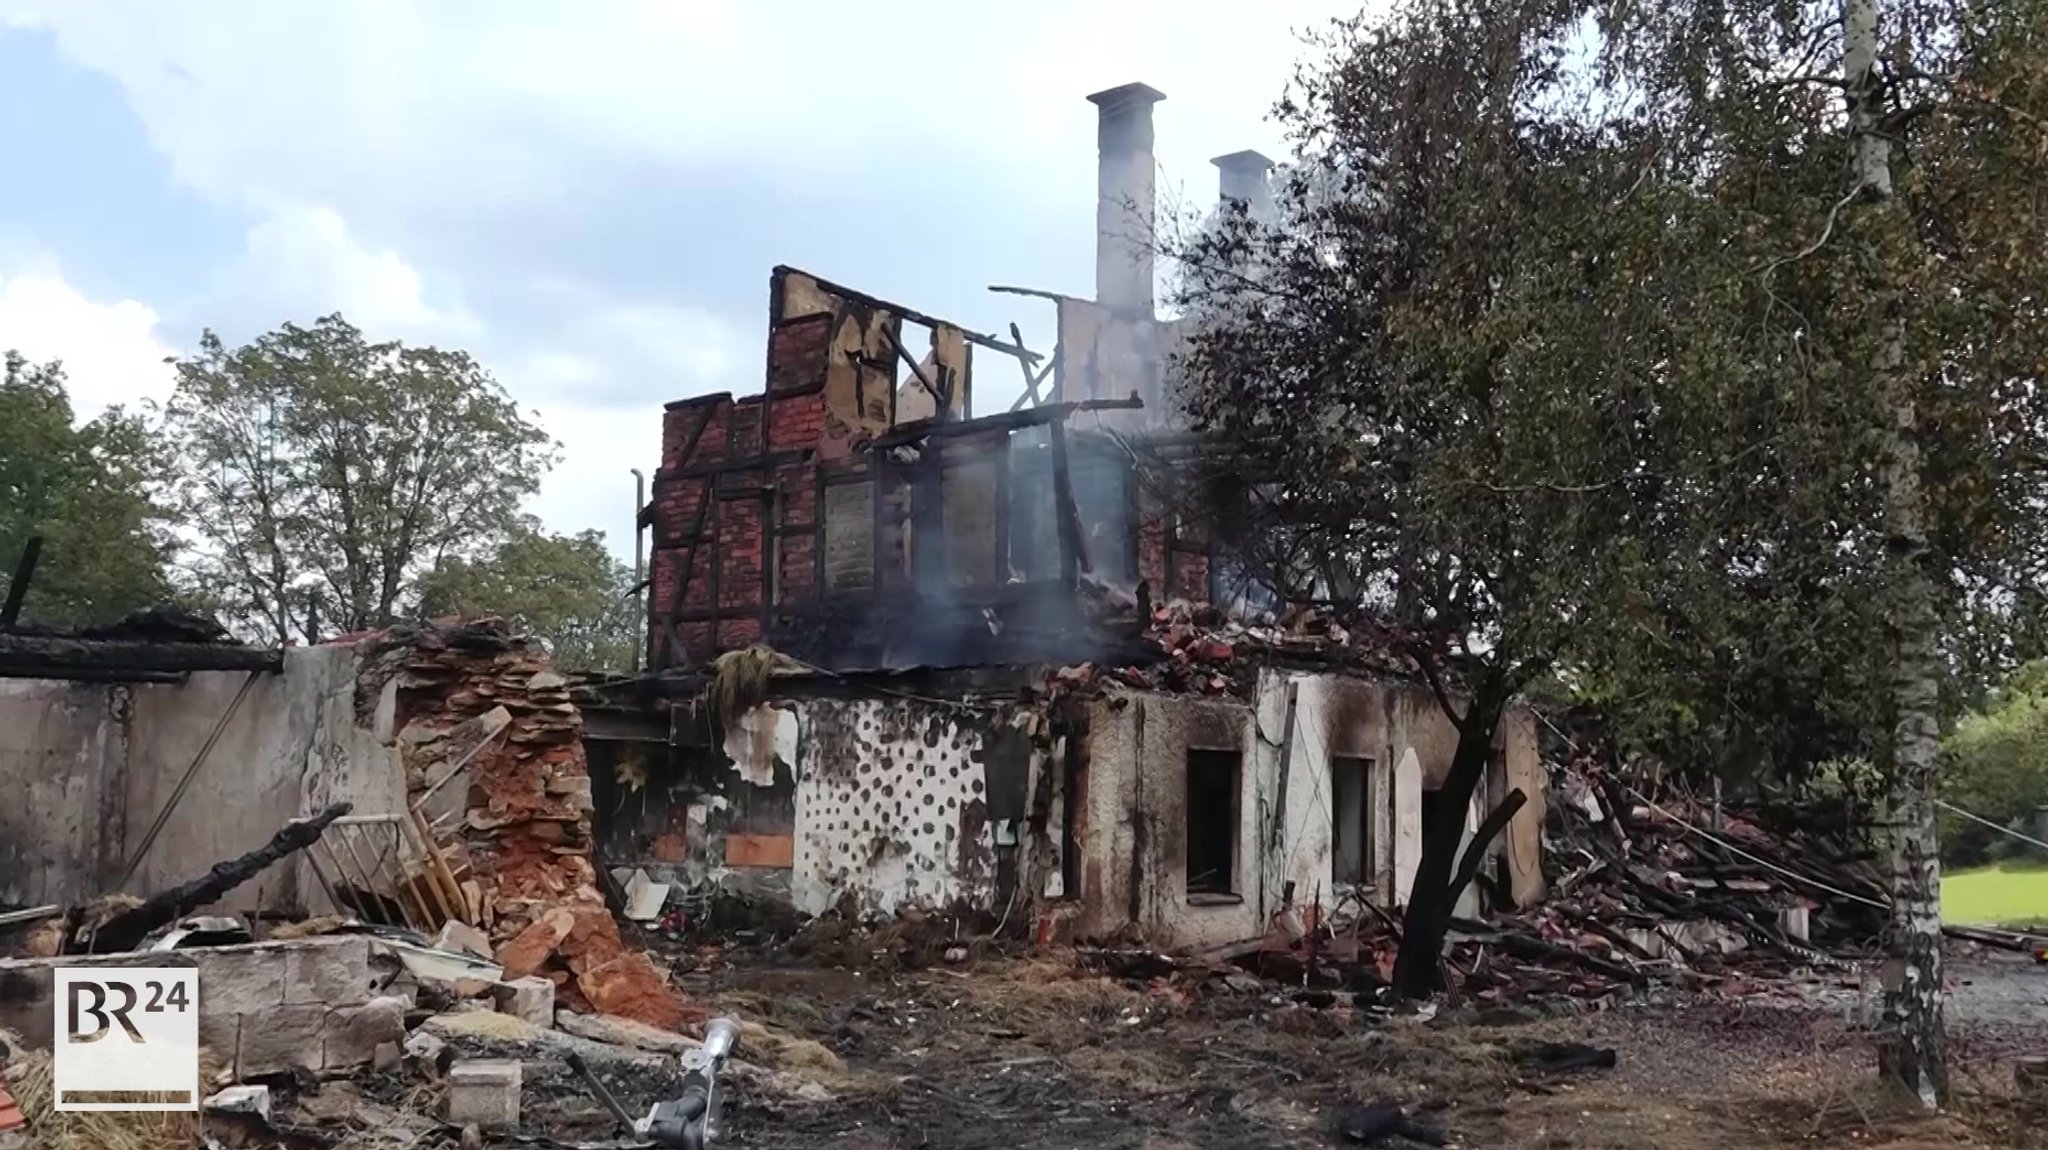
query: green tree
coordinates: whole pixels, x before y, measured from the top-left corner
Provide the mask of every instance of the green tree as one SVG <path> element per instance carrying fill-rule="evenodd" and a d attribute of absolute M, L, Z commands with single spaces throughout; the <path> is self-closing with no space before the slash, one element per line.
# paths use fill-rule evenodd
<path fill-rule="evenodd" d="M 2034 810 L 2048 803 L 2048 662 L 2027 665 L 1981 711 L 1964 717 L 1943 743 L 1943 795 L 1951 804 L 1992 823 L 2032 835 Z M 1973 866 L 2012 856 L 2038 857 L 2035 849 L 1952 811 L 1945 811 L 1941 820 L 1943 859 L 1948 865 Z"/>
<path fill-rule="evenodd" d="M 173 597 L 165 567 L 172 550 L 169 512 L 158 501 L 156 487 L 168 470 L 168 457 L 144 420 L 115 406 L 82 425 L 75 424 L 60 363 L 37 365 L 10 351 L 0 361 L 0 588 L 7 587 L 27 539 L 42 537 L 41 557 L 24 602 L 23 617 L 47 625 L 76 626 L 108 621 Z"/>
<path fill-rule="evenodd" d="M 1445 817 L 1428 829 L 1396 982 L 1410 993 L 1434 982 L 1440 893 L 1475 764 L 1464 744 L 1493 737 L 1489 709 L 1529 666 L 1553 661 L 1566 681 L 1726 732 L 1754 724 L 1778 745 L 1792 710 L 1752 686 L 1714 703 L 1714 678 L 1808 683 L 1833 671 L 1819 729 L 1845 738 L 1810 759 L 1853 752 L 1860 733 L 1889 766 L 1897 981 L 1888 994 L 1883 1070 L 1931 1105 L 1945 1092 L 1940 1036 L 1938 874 L 1933 794 L 1941 679 L 1956 668 L 1989 666 L 1969 651 L 2014 604 L 2039 600 L 2044 534 L 2048 253 L 2039 242 L 2048 104 L 2041 1 L 1898 0 L 1891 4 L 1705 0 L 1621 5 L 1560 0 L 1412 0 L 1382 23 L 1342 25 L 1326 67 L 1311 68 L 1283 109 L 1302 159 L 1276 228 L 1232 228 L 1189 253 L 1196 332 L 1187 360 L 1193 414 L 1249 456 L 1240 469 L 1272 478 L 1278 522 L 1358 564 L 1347 585 L 1372 591 L 1402 621 L 1470 645 Z"/>
<path fill-rule="evenodd" d="M 592 529 L 573 535 L 548 534 L 530 519 L 520 524 L 490 552 L 474 560 L 454 556 L 418 580 L 418 613 L 424 616 L 494 614 L 518 621 L 529 633 L 549 641 L 556 665 L 574 670 L 630 673 L 643 635 L 644 619 L 637 607 L 632 570 L 609 553 L 603 533 Z"/>
<path fill-rule="evenodd" d="M 463 352 L 370 341 L 337 314 L 305 327 L 292 323 L 232 350 L 208 330 L 197 354 L 177 361 L 178 386 L 166 410 L 166 425 L 187 466 L 179 496 L 203 544 L 199 557 L 205 579 L 229 598 L 232 610 L 271 639 L 306 633 L 310 625 L 351 630 L 386 625 L 401 616 L 418 576 L 452 559 L 483 553 L 517 525 L 520 505 L 554 461 L 554 447 L 486 370 Z"/>

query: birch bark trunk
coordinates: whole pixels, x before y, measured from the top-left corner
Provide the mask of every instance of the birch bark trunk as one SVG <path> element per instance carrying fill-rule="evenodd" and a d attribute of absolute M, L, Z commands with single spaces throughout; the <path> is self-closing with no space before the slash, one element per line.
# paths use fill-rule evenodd
<path fill-rule="evenodd" d="M 1940 875 L 1935 806 L 1939 738 L 1935 587 L 1928 570 L 1929 552 L 1912 380 L 1905 368 L 1903 323 L 1898 314 L 1898 288 L 1879 272 L 1875 366 L 1890 414 L 1884 471 L 1887 540 L 1892 579 L 1895 660 L 1891 682 L 1895 718 L 1891 804 L 1891 875 L 1893 918 L 1888 944 L 1879 1070 L 1932 1110 L 1947 1098 L 1942 1013 Z M 1882 124 L 1884 101 L 1876 69 L 1879 25 L 1875 0 L 1843 0 L 1844 70 L 1848 91 L 1858 210 L 1880 218 L 1866 234 L 1882 236 L 1884 214 L 1896 211 L 1891 174 L 1891 143 Z"/>

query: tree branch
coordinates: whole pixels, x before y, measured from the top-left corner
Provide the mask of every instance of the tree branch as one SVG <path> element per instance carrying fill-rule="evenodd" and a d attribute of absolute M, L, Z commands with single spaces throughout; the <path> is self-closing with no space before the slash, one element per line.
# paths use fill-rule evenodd
<path fill-rule="evenodd" d="M 1511 790 L 1477 828 L 1446 890 L 1445 897 L 1446 904 L 1455 904 L 1465 888 L 1472 882 L 1483 863 L 1490 844 L 1503 833 L 1508 824 L 1527 802 L 1527 796 L 1519 787 Z"/>

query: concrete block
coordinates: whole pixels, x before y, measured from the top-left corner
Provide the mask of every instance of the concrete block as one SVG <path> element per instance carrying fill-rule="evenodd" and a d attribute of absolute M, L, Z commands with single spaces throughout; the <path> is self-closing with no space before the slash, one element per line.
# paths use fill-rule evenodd
<path fill-rule="evenodd" d="M 386 682 L 380 693 L 372 720 L 372 736 L 380 744 L 391 745 L 397 737 L 396 719 L 400 676 L 392 676 Z"/>
<path fill-rule="evenodd" d="M 287 1072 L 295 1068 L 318 1071 L 324 1068 L 324 1033 L 328 1009 L 318 1005 L 296 1005 L 279 1007 L 243 1018 L 236 1064 L 236 1077 L 245 1078 Z"/>
<path fill-rule="evenodd" d="M 330 1070 L 350 1068 L 373 1062 L 379 1045 L 396 1045 L 404 1040 L 406 1001 L 397 997 L 382 997 L 359 1006 L 337 1008 L 327 1015 L 323 1041 L 323 1068 Z"/>
<path fill-rule="evenodd" d="M 491 1129 L 517 1128 L 519 1119 L 522 1063 L 509 1059 L 476 1059 L 456 1062 L 449 1070 L 447 1122 L 459 1125 L 472 1124 Z"/>
<path fill-rule="evenodd" d="M 369 941 L 365 936 L 322 941 L 323 945 L 289 947 L 283 951 L 283 1000 L 287 1005 L 322 1004 L 333 1007 L 362 1004 L 371 997 L 373 985 L 369 954 Z"/>
<path fill-rule="evenodd" d="M 453 953 L 466 953 L 488 961 L 494 959 L 494 952 L 488 936 L 476 928 L 458 920 L 451 920 L 445 923 L 432 945 L 436 949 Z"/>
<path fill-rule="evenodd" d="M 198 967 L 199 1001 L 203 1020 L 207 1015 L 234 1016 L 259 1013 L 279 1007 L 283 1002 L 285 955 L 280 949 L 215 948 L 191 950 Z"/>
<path fill-rule="evenodd" d="M 242 1015 L 212 1012 L 202 1008 L 198 1021 L 199 1040 L 203 1048 L 212 1052 L 226 1066 L 235 1066 L 238 1054 L 240 1029 L 242 1021 Z"/>
<path fill-rule="evenodd" d="M 498 1012 L 515 1016 L 544 1029 L 553 1025 L 555 1013 L 555 984 L 548 978 L 534 976 L 496 984 L 491 988 Z"/>
<path fill-rule="evenodd" d="M 203 1103 L 204 1109 L 212 1112 L 256 1115 L 267 1122 L 270 1118 L 272 1107 L 271 1092 L 269 1086 L 257 1084 L 238 1084 L 226 1088 L 206 1098 Z"/>

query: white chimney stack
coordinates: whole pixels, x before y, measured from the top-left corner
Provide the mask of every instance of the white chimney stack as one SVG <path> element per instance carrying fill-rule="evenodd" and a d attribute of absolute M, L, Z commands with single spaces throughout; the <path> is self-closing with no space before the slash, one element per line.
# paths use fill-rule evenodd
<path fill-rule="evenodd" d="M 1234 201 L 1244 203 L 1253 220 L 1270 221 L 1273 205 L 1273 194 L 1269 177 L 1274 161 L 1254 150 L 1247 150 L 1216 157 L 1211 161 L 1219 170 L 1219 200 L 1224 206 Z"/>
<path fill-rule="evenodd" d="M 1099 107 L 1096 301 L 1112 311 L 1152 318 L 1155 309 L 1154 270 L 1156 211 L 1153 106 L 1166 96 L 1143 83 L 1131 83 L 1086 97 Z"/>

